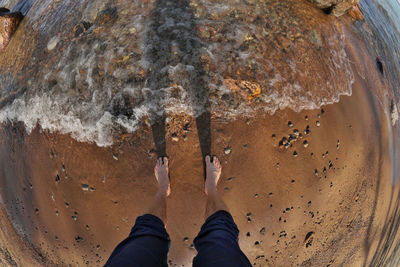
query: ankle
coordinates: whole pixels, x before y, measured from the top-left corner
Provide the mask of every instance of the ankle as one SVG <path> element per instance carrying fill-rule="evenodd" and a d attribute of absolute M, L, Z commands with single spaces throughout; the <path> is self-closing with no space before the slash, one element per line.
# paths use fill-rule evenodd
<path fill-rule="evenodd" d="M 157 194 L 159 196 L 163 197 L 167 197 L 168 195 L 168 189 L 158 189 Z"/>
<path fill-rule="evenodd" d="M 206 188 L 206 194 L 209 195 L 214 195 L 218 194 L 217 187 L 208 187 L 210 188 Z"/>

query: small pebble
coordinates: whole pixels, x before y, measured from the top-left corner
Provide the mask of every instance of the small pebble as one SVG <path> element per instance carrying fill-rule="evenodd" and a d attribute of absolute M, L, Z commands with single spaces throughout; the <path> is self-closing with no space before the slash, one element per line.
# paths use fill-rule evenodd
<path fill-rule="evenodd" d="M 294 126 L 292 122 L 290 120 L 288 123 L 288 127 L 292 128 Z"/>
<path fill-rule="evenodd" d="M 189 241 L 189 238 L 188 237 L 184 237 L 183 242 L 185 242 Z"/>
<path fill-rule="evenodd" d="M 60 180 L 60 177 L 57 173 L 55 180 L 57 182 L 61 181 Z"/>
<path fill-rule="evenodd" d="M 316 127 L 317 125 L 319 128 L 320 124 L 320 123 L 317 119 L 316 123 Z"/>
<path fill-rule="evenodd" d="M 87 184 L 82 184 L 81 187 L 83 191 L 88 191 L 89 189 L 89 185 Z"/>
<path fill-rule="evenodd" d="M 259 232 L 260 232 L 261 235 L 264 235 L 265 233 L 265 229 L 266 231 L 265 227 L 262 227 Z"/>
<path fill-rule="evenodd" d="M 50 40 L 47 45 L 47 49 L 50 51 L 54 49 L 57 45 L 60 40 L 57 36 L 55 36 L 51 39 Z"/>
<path fill-rule="evenodd" d="M 306 120 L 308 120 L 308 116 L 306 114 L 305 119 Z"/>
<path fill-rule="evenodd" d="M 303 141 L 303 145 L 305 148 L 308 147 L 308 142 L 309 141 L 305 140 Z"/>
<path fill-rule="evenodd" d="M 298 155 L 297 151 L 294 151 L 293 154 L 294 157 L 297 157 Z"/>
<path fill-rule="evenodd" d="M 118 155 L 113 153 L 113 156 L 114 160 L 118 160 Z"/>
<path fill-rule="evenodd" d="M 90 187 L 89 190 L 90 191 L 92 192 L 96 190 L 95 189 L 94 187 Z"/>
<path fill-rule="evenodd" d="M 247 232 L 246 235 L 248 237 L 250 237 L 250 232 Z"/>
<path fill-rule="evenodd" d="M 73 215 L 74 216 L 71 216 L 73 220 L 77 221 L 75 220 L 77 220 L 77 216 Z"/>
<path fill-rule="evenodd" d="M 227 155 L 231 153 L 231 148 L 230 147 L 226 147 L 224 150 L 224 153 Z"/>

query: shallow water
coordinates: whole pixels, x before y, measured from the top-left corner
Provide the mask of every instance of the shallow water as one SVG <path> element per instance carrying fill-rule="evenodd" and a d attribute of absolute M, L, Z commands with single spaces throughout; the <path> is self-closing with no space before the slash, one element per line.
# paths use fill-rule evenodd
<path fill-rule="evenodd" d="M 340 95 L 350 95 L 353 78 L 344 48 L 344 37 L 335 24 L 327 24 L 334 18 L 325 18 L 327 23 L 320 25 L 317 19 L 306 21 L 307 16 L 322 16 L 318 13 L 313 14 L 293 1 L 287 3 L 291 8 L 278 6 L 276 1 L 266 1 L 262 3 L 201 1 L 191 4 L 187 1 L 178 1 L 176 5 L 157 1 L 144 4 L 140 1 L 120 2 L 112 9 L 108 10 L 115 21 L 108 23 L 96 22 L 96 10 L 108 5 L 100 1 L 65 1 L 55 4 L 50 1 L 35 2 L 29 12 L 29 25 L 39 36 L 36 50 L 30 55 L 24 55 L 22 50 L 20 57 L 29 57 L 25 69 L 32 74 L 29 78 L 2 76 L 1 82 L 12 91 L 16 90 L 16 82 L 24 89 L 13 103 L 9 100 L 1 104 L 5 106 L 0 113 L 0 121 L 12 120 L 24 122 L 29 133 L 38 124 L 44 129 L 70 134 L 79 141 L 94 142 L 100 146 L 112 145 L 115 132 L 134 133 L 146 118 L 152 119 L 163 114 L 184 114 L 198 116 L 208 109 L 216 116 L 233 119 L 238 116 L 253 116 L 261 112 L 272 114 L 277 110 L 288 107 L 298 111 L 305 109 L 315 109 L 325 104 L 338 102 Z M 78 35 L 72 33 L 77 20 L 86 23 L 88 30 Z M 72 15 L 67 10 L 81 10 Z M 3 90 L 2 96 L 11 93 Z M 40 61 L 45 56 L 49 62 Z M 271 10 L 270 4 L 278 7 Z"/>

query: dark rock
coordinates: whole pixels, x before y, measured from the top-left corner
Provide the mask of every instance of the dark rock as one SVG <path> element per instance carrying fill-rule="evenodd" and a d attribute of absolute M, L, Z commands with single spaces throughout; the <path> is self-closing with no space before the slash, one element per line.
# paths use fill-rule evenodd
<path fill-rule="evenodd" d="M 78 235 L 78 236 L 75 237 L 75 241 L 79 243 L 80 242 L 84 240 L 83 237 L 82 237 Z"/>
<path fill-rule="evenodd" d="M 353 6 L 358 4 L 359 0 L 308 0 L 322 10 L 327 14 L 331 14 L 337 17 L 344 15 L 347 11 L 353 7 Z"/>
<path fill-rule="evenodd" d="M 77 37 L 79 36 L 86 31 L 92 26 L 92 23 L 84 21 L 81 22 L 73 28 L 73 32 L 75 37 Z"/>
<path fill-rule="evenodd" d="M 94 24 L 101 25 L 114 21 L 118 18 L 117 9 L 115 8 L 108 8 L 98 13 L 96 18 L 94 22 Z"/>
<path fill-rule="evenodd" d="M 10 10 L 4 7 L 1 7 L 0 10 L 0 16 L 10 12 Z"/>
<path fill-rule="evenodd" d="M 15 32 L 20 22 L 23 18 L 23 17 L 22 13 L 18 12 L 8 13 L 4 13 L 0 12 L 0 51 L 1 51 L 7 46 L 10 41 L 12 36 Z"/>

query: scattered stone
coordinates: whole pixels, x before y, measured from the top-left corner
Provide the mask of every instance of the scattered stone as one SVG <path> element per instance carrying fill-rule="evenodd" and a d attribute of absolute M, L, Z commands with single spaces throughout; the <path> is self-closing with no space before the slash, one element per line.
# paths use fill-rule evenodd
<path fill-rule="evenodd" d="M 248 144 L 244 144 L 243 146 L 244 148 L 248 148 Z"/>
<path fill-rule="evenodd" d="M 0 52 L 7 46 L 11 39 L 11 38 L 16 31 L 20 22 L 23 18 L 23 16 L 21 12 L 17 12 L 9 13 L 9 9 L 3 8 L 1 13 L 0 11 Z"/>
<path fill-rule="evenodd" d="M 81 184 L 81 187 L 83 191 L 88 191 L 89 189 L 89 185 L 87 184 Z"/>
<path fill-rule="evenodd" d="M 185 242 L 189 241 L 189 238 L 188 237 L 184 237 L 183 240 L 183 242 Z"/>
<path fill-rule="evenodd" d="M 102 183 L 105 183 L 106 181 L 106 176 L 104 175 L 102 179 Z"/>
<path fill-rule="evenodd" d="M 88 30 L 92 25 L 92 23 L 85 21 L 83 21 L 81 22 L 75 26 L 74 25 L 73 32 L 75 37 L 81 36 L 80 35 Z"/>
<path fill-rule="evenodd" d="M 358 3 L 358 0 L 309 0 L 309 2 L 313 3 L 316 7 L 320 8 L 323 12 L 329 15 L 333 15 L 337 17 L 339 17 L 343 15 L 356 4 Z"/>
<path fill-rule="evenodd" d="M 261 235 L 264 235 L 266 230 L 266 228 L 264 227 L 262 227 L 259 232 L 260 232 Z"/>
<path fill-rule="evenodd" d="M 258 193 L 255 193 L 254 198 L 258 198 L 259 194 L 258 196 Z"/>
<path fill-rule="evenodd" d="M 333 168 L 333 164 L 331 160 L 329 162 L 329 169 L 332 169 Z"/>
<path fill-rule="evenodd" d="M 246 217 L 251 217 L 252 213 L 250 212 L 249 211 L 246 215 Z"/>
<path fill-rule="evenodd" d="M 352 7 L 349 11 L 350 12 L 348 12 L 351 17 L 356 20 L 362 20 L 364 17 L 362 12 L 358 4 L 354 5 Z"/>
<path fill-rule="evenodd" d="M 310 133 L 310 127 L 311 126 L 307 125 L 305 131 L 304 129 L 304 134 L 307 135 Z"/>
<path fill-rule="evenodd" d="M 247 232 L 246 235 L 248 237 L 250 237 L 250 232 Z"/>
<path fill-rule="evenodd" d="M 320 123 L 317 119 L 316 123 L 316 127 L 317 125 L 319 128 L 320 124 Z"/>
<path fill-rule="evenodd" d="M 71 216 L 74 221 L 75 221 L 79 218 L 75 215 Z"/>
<path fill-rule="evenodd" d="M 256 246 L 260 244 L 260 242 L 259 241 L 255 241 L 254 245 L 256 245 Z"/>
<path fill-rule="evenodd" d="M 82 237 L 78 235 L 78 236 L 75 237 L 75 241 L 79 243 L 80 242 L 84 240 L 83 237 Z"/>
<path fill-rule="evenodd" d="M 224 150 L 224 153 L 227 155 L 231 153 L 231 148 L 230 147 L 226 147 Z"/>
<path fill-rule="evenodd" d="M 103 25 L 110 22 L 115 21 L 118 17 L 117 9 L 115 7 L 113 8 L 109 8 L 102 11 L 98 13 L 96 19 L 95 18 L 94 24 L 101 25 Z"/>
<path fill-rule="evenodd" d="M 233 179 L 233 177 L 231 177 L 227 178 L 228 181 L 232 181 Z"/>
<path fill-rule="evenodd" d="M 271 137 L 274 139 L 276 138 L 276 135 L 274 134 L 273 133 Z"/>
<path fill-rule="evenodd" d="M 65 165 L 63 163 L 62 168 L 62 172 L 65 172 L 66 168 L 65 170 Z"/>
<path fill-rule="evenodd" d="M 297 137 L 301 134 L 300 133 L 298 129 L 294 129 L 293 132 Z"/>
<path fill-rule="evenodd" d="M 55 212 L 58 217 L 59 215 L 59 211 L 57 209 Z"/>
<path fill-rule="evenodd" d="M 113 152 L 113 156 L 114 160 L 118 160 L 118 155 L 114 153 Z"/>
<path fill-rule="evenodd" d="M 57 173 L 55 180 L 57 183 L 60 181 L 60 177 Z"/>
<path fill-rule="evenodd" d="M 308 142 L 309 141 L 305 140 L 303 141 L 303 145 L 305 148 L 308 147 Z"/>
<path fill-rule="evenodd" d="M 89 190 L 91 192 L 95 191 L 95 188 L 94 187 L 90 187 Z"/>
<path fill-rule="evenodd" d="M 52 37 L 49 41 L 47 45 L 47 49 L 50 51 L 54 49 L 56 47 L 60 40 L 59 37 L 55 36 L 53 37 Z"/>
<path fill-rule="evenodd" d="M 293 154 L 294 157 L 297 157 L 298 155 L 297 151 L 294 151 Z"/>
<path fill-rule="evenodd" d="M 292 181 L 291 179 L 291 183 L 295 183 L 295 182 L 294 178 Z"/>
<path fill-rule="evenodd" d="M 288 127 L 291 128 L 295 125 L 290 121 L 288 123 Z"/>
<path fill-rule="evenodd" d="M 309 232 L 307 233 L 304 241 L 306 248 L 310 247 L 312 245 L 314 233 L 312 230 L 311 232 Z"/>
<path fill-rule="evenodd" d="M 86 230 L 90 230 L 90 229 L 89 225 L 87 225 L 85 226 Z"/>
<path fill-rule="evenodd" d="M 176 142 L 180 141 L 179 140 L 177 133 L 172 133 L 171 136 L 172 141 Z"/>

